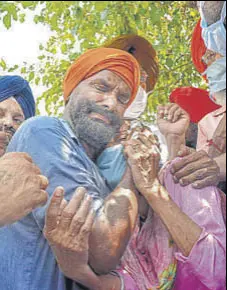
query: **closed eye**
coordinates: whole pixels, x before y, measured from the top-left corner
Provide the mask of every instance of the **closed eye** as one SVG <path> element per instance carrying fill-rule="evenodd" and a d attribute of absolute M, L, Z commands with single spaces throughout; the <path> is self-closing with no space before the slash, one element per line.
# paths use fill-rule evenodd
<path fill-rule="evenodd" d="M 98 90 L 102 92 L 108 92 L 109 91 L 109 87 L 106 86 L 101 84 L 93 84 L 94 87 Z"/>

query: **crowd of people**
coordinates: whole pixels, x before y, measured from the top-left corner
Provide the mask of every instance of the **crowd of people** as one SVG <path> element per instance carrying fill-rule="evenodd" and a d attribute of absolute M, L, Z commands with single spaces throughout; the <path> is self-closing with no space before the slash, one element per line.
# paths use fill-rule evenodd
<path fill-rule="evenodd" d="M 146 107 L 148 94 L 155 88 L 159 72 L 157 56 L 152 44 L 139 35 L 122 35 L 101 47 L 89 50 L 76 59 L 68 69 L 63 82 L 63 92 L 65 107 L 62 118 L 35 116 L 35 100 L 28 82 L 19 76 L 0 76 L 0 198 L 0 290 L 147 290 L 156 289 L 171 290 L 226 290 L 226 46 L 226 1 L 196 1 L 201 17 L 194 29 L 191 48 L 193 64 L 205 79 L 209 87 L 208 91 L 191 87 L 176 88 L 169 97 L 169 103 L 157 107 L 157 126 L 145 124 L 139 120 Z"/>

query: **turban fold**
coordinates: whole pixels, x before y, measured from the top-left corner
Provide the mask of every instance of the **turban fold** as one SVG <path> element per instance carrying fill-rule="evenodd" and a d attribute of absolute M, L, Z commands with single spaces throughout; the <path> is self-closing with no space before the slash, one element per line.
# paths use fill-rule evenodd
<path fill-rule="evenodd" d="M 209 94 L 206 90 L 196 88 L 192 87 L 181 87 L 183 88 L 178 88 L 173 91 L 170 96 L 170 102 L 175 103 L 177 104 L 187 112 L 190 116 L 191 122 L 198 123 L 204 117 L 211 112 L 212 112 L 220 108 L 220 106 L 216 104 L 210 99 Z"/>
<path fill-rule="evenodd" d="M 205 54 L 207 50 L 203 39 L 202 36 L 201 20 L 197 23 L 197 24 L 194 30 L 192 38 L 191 47 L 192 60 L 196 68 L 199 73 L 203 74 L 207 68 L 207 67 L 202 60 L 202 58 Z"/>
<path fill-rule="evenodd" d="M 105 47 L 114 48 L 126 51 L 132 54 L 136 58 L 140 65 L 146 72 L 148 75 L 147 83 L 146 83 L 148 91 L 152 91 L 153 90 L 158 79 L 159 73 L 159 69 L 157 57 L 155 49 L 153 47 L 149 41 L 142 37 L 138 35 L 134 34 L 131 34 L 127 35 L 123 35 L 116 38 L 108 42 L 104 45 Z"/>
<path fill-rule="evenodd" d="M 16 100 L 21 107 L 23 111 L 25 118 L 26 119 L 27 119 L 34 116 L 35 114 L 35 102 L 34 97 L 28 82 L 21 77 L 19 76 L 3 76 L 1 77 L 0 78 L 0 102 L 12 97 Z"/>
<path fill-rule="evenodd" d="M 124 51 L 116 49 L 106 48 L 96 48 L 88 51 L 79 57 L 71 66 L 68 70 L 65 77 L 64 82 L 64 98 L 66 102 L 72 92 L 79 84 L 81 82 L 91 77 L 99 72 L 104 70 L 108 70 L 116 74 L 122 78 L 132 90 L 132 95 L 130 101 L 128 105 L 130 105 L 134 100 L 138 90 L 140 81 L 140 69 L 139 65 L 134 57 L 128 53 Z"/>

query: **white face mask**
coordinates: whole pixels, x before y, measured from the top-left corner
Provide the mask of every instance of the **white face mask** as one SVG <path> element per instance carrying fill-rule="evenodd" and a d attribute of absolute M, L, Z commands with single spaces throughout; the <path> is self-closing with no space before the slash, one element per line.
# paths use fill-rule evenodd
<path fill-rule="evenodd" d="M 209 50 L 213 51 L 222 55 L 222 56 L 226 56 L 226 29 L 224 25 L 224 21 L 226 17 L 226 0 L 225 2 L 222 11 L 221 15 L 221 19 L 215 23 L 209 26 L 208 25 L 205 18 L 203 10 L 206 1 L 200 1 L 200 6 L 199 8 L 202 20 L 201 22 L 202 32 L 202 36 L 206 46 Z"/>
<path fill-rule="evenodd" d="M 203 74 L 204 75 L 206 75 L 209 83 L 210 92 L 213 94 L 219 92 L 220 92 L 226 89 L 226 57 L 222 57 L 214 62 L 215 63 L 211 64 Z"/>
<path fill-rule="evenodd" d="M 127 119 L 131 120 L 139 118 L 144 112 L 146 108 L 148 95 L 144 89 L 140 86 L 137 94 L 135 99 L 132 104 L 128 107 L 126 111 L 125 110 L 124 118 Z"/>

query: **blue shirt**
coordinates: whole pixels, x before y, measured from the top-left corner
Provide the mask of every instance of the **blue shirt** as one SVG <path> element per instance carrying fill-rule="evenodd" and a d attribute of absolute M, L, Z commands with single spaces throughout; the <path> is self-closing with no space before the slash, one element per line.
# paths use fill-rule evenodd
<path fill-rule="evenodd" d="M 110 192 L 104 180 L 99 173 L 98 169 L 88 156 L 69 126 L 66 121 L 55 118 L 45 117 L 37 117 L 26 121 L 13 138 L 9 146 L 8 151 L 13 152 L 24 152 L 28 153 L 39 167 L 44 175 L 48 177 L 50 183 L 48 189 L 50 197 L 57 186 L 64 186 L 66 193 L 66 199 L 69 200 L 77 187 L 81 186 L 85 187 L 94 200 L 94 207 L 97 211 Z M 12 225 L 4 227 L 0 229 L 0 290 L 65 290 L 65 280 L 63 275 L 59 269 L 54 256 L 42 232 L 44 226 L 46 206 L 37 209 L 20 221 Z M 82 289 L 78 286 L 74 285 L 74 289 Z"/>

